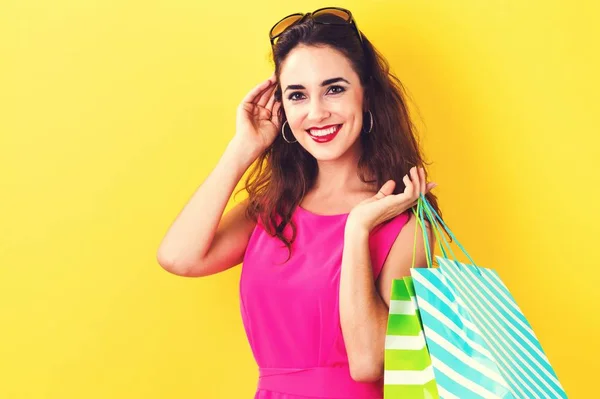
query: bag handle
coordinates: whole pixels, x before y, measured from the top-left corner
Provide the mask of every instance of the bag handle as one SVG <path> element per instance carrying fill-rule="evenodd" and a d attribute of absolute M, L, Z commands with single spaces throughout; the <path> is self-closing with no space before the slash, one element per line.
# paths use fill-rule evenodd
<path fill-rule="evenodd" d="M 446 250 L 447 248 L 455 261 L 458 262 L 458 260 L 446 238 L 442 232 L 446 232 L 454 241 L 471 262 L 472 266 L 477 267 L 477 266 L 470 255 L 431 205 L 423 194 L 420 195 L 417 205 L 417 210 L 415 211 L 414 206 L 412 209 L 423 232 L 427 261 L 427 268 L 432 267 L 432 256 L 424 224 L 425 220 L 429 221 L 436 237 L 441 251 L 444 257 L 448 258 Z M 413 262 L 412 266 L 414 269 L 416 249 L 416 228 L 415 230 L 415 238 L 413 248 Z M 426 220 L 423 213 L 427 216 Z M 442 240 L 439 239 L 441 235 Z"/>
<path fill-rule="evenodd" d="M 426 259 L 428 268 L 432 268 L 432 254 L 430 248 L 428 235 L 425 232 L 423 211 L 427 213 L 430 220 L 433 220 L 432 229 L 437 239 L 439 247 L 443 255 L 448 258 L 444 244 L 449 247 L 448 248 L 451 253 L 452 251 L 443 234 L 441 240 L 440 236 L 440 228 L 428 209 L 423 204 L 419 198 L 417 205 L 417 209 L 416 212 L 413 206 L 412 210 L 418 223 L 421 228 L 425 245 Z M 416 255 L 416 245 L 417 229 L 415 229 L 415 233 L 413 249 L 413 258 L 412 269 L 415 265 Z"/>

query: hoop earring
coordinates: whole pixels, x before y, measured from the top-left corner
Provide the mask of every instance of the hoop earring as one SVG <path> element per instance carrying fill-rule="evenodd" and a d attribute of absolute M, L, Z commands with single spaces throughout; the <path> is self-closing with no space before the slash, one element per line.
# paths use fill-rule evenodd
<path fill-rule="evenodd" d="M 363 125 L 363 131 L 366 135 L 367 134 L 371 133 L 373 128 L 374 122 L 372 114 L 370 110 L 368 111 L 367 111 L 370 117 L 370 126 L 368 130 L 369 131 L 365 131 L 364 126 L 364 122 Z"/>
<path fill-rule="evenodd" d="M 287 123 L 289 127 L 289 124 L 287 120 L 286 120 L 282 126 L 281 133 L 283 138 L 287 143 L 291 144 L 297 142 L 297 140 L 293 141 L 290 141 L 286 138 L 284 128 L 285 130 L 285 126 Z"/>

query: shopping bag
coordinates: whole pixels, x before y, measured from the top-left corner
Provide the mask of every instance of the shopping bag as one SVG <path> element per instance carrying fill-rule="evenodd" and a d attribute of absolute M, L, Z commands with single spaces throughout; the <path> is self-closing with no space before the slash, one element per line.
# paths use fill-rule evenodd
<path fill-rule="evenodd" d="M 438 239 L 443 256 L 436 256 L 439 268 L 411 269 L 417 302 L 436 381 L 441 398 L 458 398 L 462 399 L 479 398 L 567 398 L 566 394 L 530 325 L 507 288 L 495 271 L 476 266 L 472 259 L 424 196 L 420 197 L 418 209 L 419 222 L 429 221 Z M 458 262 L 442 232 L 447 233 L 471 261 L 471 265 Z M 427 235 L 423 235 L 428 250 Z M 431 259 L 429 252 L 426 258 Z"/>
<path fill-rule="evenodd" d="M 384 371 L 384 399 L 439 399 L 430 358 L 428 353 L 418 312 L 411 277 L 392 280 L 391 295 L 385 344 Z"/>

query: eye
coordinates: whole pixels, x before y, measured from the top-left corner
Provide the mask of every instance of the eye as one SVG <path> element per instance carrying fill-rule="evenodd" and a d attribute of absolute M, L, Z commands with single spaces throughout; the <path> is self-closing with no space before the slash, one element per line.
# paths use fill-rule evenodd
<path fill-rule="evenodd" d="M 331 86 L 330 85 L 329 91 L 333 92 L 331 93 L 334 94 L 339 94 L 345 92 L 346 90 L 343 86 L 335 85 Z"/>
<path fill-rule="evenodd" d="M 292 101 L 297 101 L 302 99 L 303 95 L 301 92 L 293 92 L 289 94 L 288 99 Z"/>

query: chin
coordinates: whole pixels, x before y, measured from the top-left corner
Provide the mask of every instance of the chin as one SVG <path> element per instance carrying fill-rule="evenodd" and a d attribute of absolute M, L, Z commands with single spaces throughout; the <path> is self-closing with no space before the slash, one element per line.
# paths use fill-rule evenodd
<path fill-rule="evenodd" d="M 331 146 L 328 148 L 311 146 L 310 143 L 304 148 L 318 161 L 325 161 L 323 162 L 333 161 L 345 157 L 343 156 L 352 150 L 352 146 L 341 145 L 335 146 Z"/>
<path fill-rule="evenodd" d="M 330 153 L 328 152 L 318 151 L 316 152 L 311 152 L 311 155 L 318 161 L 326 162 L 333 161 L 340 158 L 342 154 L 335 152 Z"/>

